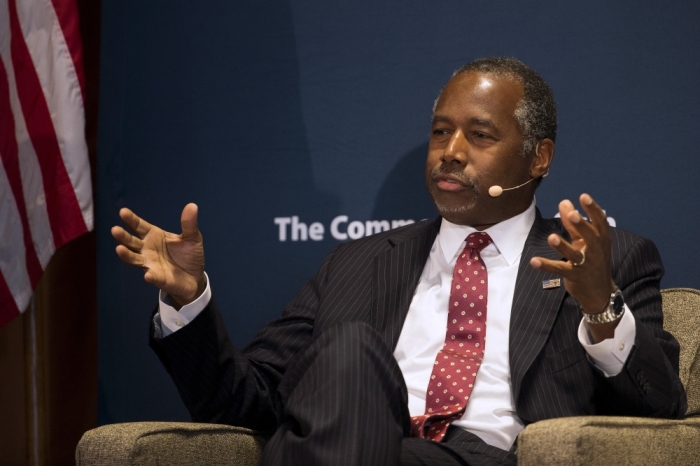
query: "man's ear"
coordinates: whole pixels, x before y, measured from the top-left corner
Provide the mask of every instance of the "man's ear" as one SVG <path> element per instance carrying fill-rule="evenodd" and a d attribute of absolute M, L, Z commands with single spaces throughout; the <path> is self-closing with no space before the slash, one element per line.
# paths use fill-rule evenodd
<path fill-rule="evenodd" d="M 530 169 L 530 173 L 531 177 L 536 178 L 547 176 L 550 166 L 554 156 L 554 143 L 550 138 L 545 138 L 538 143 L 534 151 L 534 154 Z"/>

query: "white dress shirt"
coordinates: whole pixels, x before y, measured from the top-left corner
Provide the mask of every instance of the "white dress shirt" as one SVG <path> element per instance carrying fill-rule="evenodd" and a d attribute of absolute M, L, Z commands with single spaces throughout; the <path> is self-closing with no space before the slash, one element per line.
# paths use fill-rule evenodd
<path fill-rule="evenodd" d="M 452 424 L 474 433 L 491 445 L 508 451 L 524 425 L 517 415 L 511 389 L 511 374 L 509 362 L 509 322 L 518 268 L 524 244 L 535 218 L 535 202 L 526 211 L 485 230 L 494 242 L 482 250 L 481 255 L 488 272 L 487 317 L 484 358 L 476 378 L 469 403 L 462 418 Z M 444 343 L 447 325 L 448 307 L 453 269 L 458 255 L 465 246 L 466 237 L 476 230 L 472 227 L 456 225 L 443 219 L 414 295 L 394 353 L 407 385 L 409 399 L 408 406 L 411 416 L 424 414 L 426 390 L 437 353 Z M 633 345 L 636 332 L 634 318 L 627 308 L 612 338 L 593 345 L 582 318 L 577 337 L 598 367 L 608 376 L 614 376 L 620 372 Z M 169 305 L 167 296 L 161 291 L 159 310 L 155 317 L 157 337 L 164 337 L 178 330 L 194 319 L 206 306 L 211 298 L 211 292 L 207 276 L 207 286 L 204 293 L 195 301 L 181 308 L 179 312 Z"/>

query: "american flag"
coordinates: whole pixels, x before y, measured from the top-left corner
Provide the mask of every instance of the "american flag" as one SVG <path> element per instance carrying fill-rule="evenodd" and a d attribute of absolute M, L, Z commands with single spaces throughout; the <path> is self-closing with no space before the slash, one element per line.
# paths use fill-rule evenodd
<path fill-rule="evenodd" d="M 90 169 L 84 132 L 85 120 L 83 107 L 84 77 L 76 0 L 0 0 L 0 155 L 2 162 L 0 169 L 0 327 L 25 310 L 30 302 L 33 291 L 56 248 L 93 228 L 93 207 Z"/>

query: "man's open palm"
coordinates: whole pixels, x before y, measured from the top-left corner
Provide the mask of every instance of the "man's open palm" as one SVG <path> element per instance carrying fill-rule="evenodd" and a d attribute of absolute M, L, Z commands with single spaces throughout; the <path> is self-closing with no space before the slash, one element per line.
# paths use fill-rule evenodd
<path fill-rule="evenodd" d="M 111 228 L 111 233 L 119 243 L 115 250 L 121 260 L 128 264 L 144 269 L 144 280 L 166 292 L 181 306 L 193 301 L 203 292 L 206 285 L 204 274 L 204 257 L 202 236 L 198 228 L 197 219 L 198 207 L 191 202 L 183 210 L 181 217 L 182 234 L 179 235 L 165 231 L 143 220 L 127 208 L 122 208 L 119 213 L 120 217 L 137 235 L 132 235 L 118 225 Z"/>

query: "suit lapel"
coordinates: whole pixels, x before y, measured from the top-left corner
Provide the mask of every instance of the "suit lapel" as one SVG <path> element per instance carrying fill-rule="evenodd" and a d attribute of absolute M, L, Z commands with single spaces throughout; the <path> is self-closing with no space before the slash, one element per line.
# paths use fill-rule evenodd
<path fill-rule="evenodd" d="M 372 325 L 381 333 L 389 347 L 393 350 L 396 345 L 412 299 L 439 228 L 441 218 L 431 222 L 427 222 L 422 229 L 412 229 L 392 235 L 388 239 L 390 246 L 389 250 L 377 256 L 374 260 Z"/>
<path fill-rule="evenodd" d="M 557 260 L 562 258 L 560 254 L 550 248 L 546 238 L 552 233 L 563 234 L 555 223 L 543 220 L 538 209 L 535 221 L 526 241 L 521 258 L 516 283 L 511 314 L 509 344 L 511 375 L 514 399 L 517 401 L 524 375 L 544 346 L 557 316 L 565 291 L 563 284 L 558 288 L 543 289 L 542 281 L 559 277 L 555 274 L 535 269 L 529 265 L 530 259 L 535 256 Z"/>

